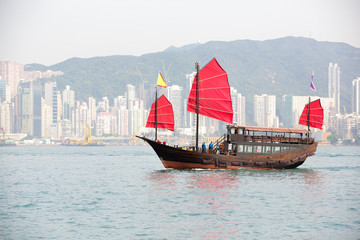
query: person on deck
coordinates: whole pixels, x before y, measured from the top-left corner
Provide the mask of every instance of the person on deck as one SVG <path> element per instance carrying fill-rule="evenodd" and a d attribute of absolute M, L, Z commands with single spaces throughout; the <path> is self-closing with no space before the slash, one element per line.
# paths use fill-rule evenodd
<path fill-rule="evenodd" d="M 202 147 L 202 152 L 205 153 L 206 151 L 206 146 L 205 142 L 203 142 Z"/>
<path fill-rule="evenodd" d="M 209 145 L 209 152 L 211 152 L 213 148 L 213 145 L 212 141 Z"/>

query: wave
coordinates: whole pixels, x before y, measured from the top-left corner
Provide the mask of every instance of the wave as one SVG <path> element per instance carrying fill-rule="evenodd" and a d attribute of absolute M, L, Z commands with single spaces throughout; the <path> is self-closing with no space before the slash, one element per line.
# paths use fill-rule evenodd
<path fill-rule="evenodd" d="M 330 153 L 316 153 L 317 156 L 328 157 L 360 157 L 360 153 L 332 153 L 328 152 Z"/>

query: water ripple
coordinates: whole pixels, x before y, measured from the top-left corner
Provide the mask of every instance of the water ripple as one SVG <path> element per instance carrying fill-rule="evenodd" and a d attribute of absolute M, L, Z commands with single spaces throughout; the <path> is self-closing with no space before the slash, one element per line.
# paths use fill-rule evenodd
<path fill-rule="evenodd" d="M 5 150 L 0 153 L 0 235 L 0 239 L 209 239 L 358 239 L 360 231 L 360 204 L 359 197 L 360 172 L 359 149 L 350 147 L 319 148 L 315 156 L 311 157 L 300 168 L 289 170 L 170 170 L 164 169 L 159 160 L 150 147 L 115 147 L 93 148 L 58 147 L 20 147 Z"/>

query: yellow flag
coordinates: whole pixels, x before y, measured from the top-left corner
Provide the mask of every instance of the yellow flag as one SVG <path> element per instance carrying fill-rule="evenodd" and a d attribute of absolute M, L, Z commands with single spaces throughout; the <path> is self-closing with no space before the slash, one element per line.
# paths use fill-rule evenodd
<path fill-rule="evenodd" d="M 166 84 L 160 72 L 159 72 L 157 84 L 157 86 L 160 86 L 166 88 Z"/>

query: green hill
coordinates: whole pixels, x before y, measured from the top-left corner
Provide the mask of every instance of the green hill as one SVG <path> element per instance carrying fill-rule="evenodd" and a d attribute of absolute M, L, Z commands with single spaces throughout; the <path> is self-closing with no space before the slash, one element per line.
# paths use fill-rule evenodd
<path fill-rule="evenodd" d="M 328 66 L 330 62 L 338 63 L 341 70 L 341 103 L 349 112 L 351 108 L 351 81 L 360 75 L 360 49 L 344 43 L 319 42 L 312 39 L 297 37 L 286 37 L 274 40 L 260 41 L 242 40 L 227 42 L 214 41 L 203 44 L 192 44 L 177 48 L 172 46 L 161 52 L 147 54 L 140 56 L 118 56 L 96 57 L 85 59 L 73 58 L 51 66 L 44 66 L 36 64 L 27 65 L 25 70 L 42 70 L 47 69 L 64 72 L 63 76 L 56 78 L 59 90 L 64 89 L 66 84 L 76 91 L 76 98 L 84 100 L 89 96 L 93 96 L 98 99 L 104 96 L 111 98 L 124 94 L 128 83 L 135 85 L 147 80 L 147 84 L 156 84 L 157 72 L 162 72 L 168 85 L 177 84 L 185 87 L 186 80 L 185 75 L 195 71 L 194 64 L 197 60 L 202 67 L 214 57 L 228 73 L 230 85 L 238 90 L 242 95 L 246 96 L 247 109 L 252 109 L 253 94 L 274 94 L 279 97 L 285 94 L 294 95 L 308 95 L 312 70 L 314 74 L 314 80 L 317 90 L 316 96 L 328 97 Z"/>

